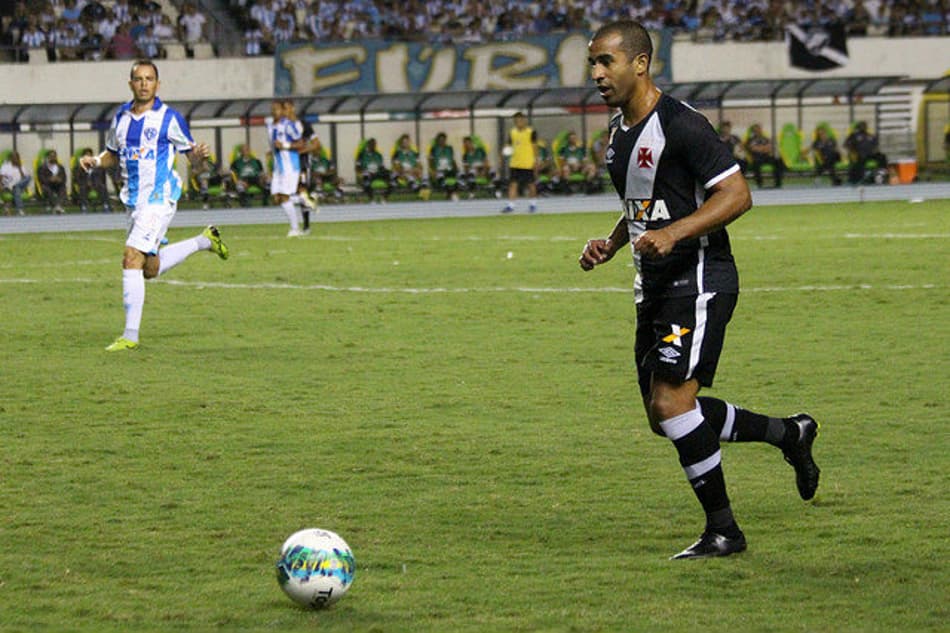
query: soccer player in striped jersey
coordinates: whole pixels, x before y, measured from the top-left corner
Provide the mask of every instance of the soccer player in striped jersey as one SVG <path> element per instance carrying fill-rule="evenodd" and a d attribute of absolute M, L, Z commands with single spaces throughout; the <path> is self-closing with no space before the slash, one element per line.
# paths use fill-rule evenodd
<path fill-rule="evenodd" d="M 806 413 L 780 419 L 748 411 L 716 398 L 698 397 L 700 387 L 711 387 L 728 323 L 738 298 L 738 276 L 725 227 L 751 207 L 749 188 L 733 157 L 703 115 L 658 90 L 649 73 L 653 47 L 648 32 L 638 23 L 626 20 L 601 26 L 588 45 L 591 75 L 607 105 L 621 109 L 611 120 L 609 146 L 605 158 L 614 185 L 623 203 L 623 214 L 608 238 L 589 240 L 578 262 L 587 271 L 610 260 L 625 244 L 631 244 L 637 272 L 635 291 L 637 315 L 635 354 L 641 393 L 652 431 L 671 440 L 688 479 L 706 515 L 706 526 L 698 541 L 672 558 L 680 559 L 725 556 L 746 550 L 746 540 L 732 513 L 721 465 L 720 441 L 764 441 L 781 449 L 796 473 L 798 492 L 804 500 L 814 497 L 820 472 L 811 455 L 818 424 Z"/>
<path fill-rule="evenodd" d="M 105 150 L 96 156 L 83 156 L 79 162 L 83 169 L 120 167 L 123 181 L 120 198 L 128 213 L 129 225 L 123 259 L 123 299 L 125 311 L 125 328 L 123 334 L 107 347 L 106 351 L 122 351 L 139 347 L 139 332 L 145 300 L 145 279 L 157 277 L 200 250 L 209 250 L 226 260 L 229 252 L 216 227 L 210 226 L 197 236 L 166 246 L 159 251 L 159 246 L 175 213 L 182 189 L 181 180 L 174 168 L 175 153 L 184 153 L 195 167 L 211 154 L 207 144 L 195 142 L 182 115 L 162 102 L 157 96 L 159 85 L 158 69 L 151 60 L 137 60 L 132 66 L 129 85 L 134 98 L 118 108 L 107 134 Z"/>
<path fill-rule="evenodd" d="M 270 189 L 271 196 L 288 217 L 290 228 L 287 237 L 298 237 L 304 234 L 300 229 L 300 222 L 295 202 L 298 192 L 301 170 L 300 151 L 306 143 L 303 139 L 303 127 L 301 122 L 291 117 L 293 113 L 287 106 L 287 102 L 282 100 L 273 100 L 271 109 L 272 118 L 266 123 L 273 160 Z"/>

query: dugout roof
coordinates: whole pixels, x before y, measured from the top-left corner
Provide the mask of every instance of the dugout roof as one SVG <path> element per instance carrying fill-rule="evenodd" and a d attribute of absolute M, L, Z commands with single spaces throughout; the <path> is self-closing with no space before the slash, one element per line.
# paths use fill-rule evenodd
<path fill-rule="evenodd" d="M 293 98 L 299 115 L 311 121 L 353 122 L 487 116 L 505 116 L 518 109 L 531 115 L 550 109 L 578 113 L 604 106 L 593 86 L 582 87 L 424 93 L 326 95 Z M 736 105 L 744 101 L 774 101 L 781 99 L 801 100 L 817 97 L 839 98 L 846 103 L 859 98 L 877 94 L 883 87 L 899 83 L 903 78 L 898 76 L 770 80 L 689 82 L 661 85 L 672 96 L 698 106 L 721 107 L 726 101 Z M 63 131 L 105 128 L 117 106 L 113 103 L 84 103 L 80 104 L 0 104 L 0 133 L 48 129 Z M 228 100 L 174 101 L 173 105 L 193 123 L 208 126 L 252 125 L 270 114 L 270 98 Z M 929 84 L 928 91 L 946 91 L 950 77 L 942 77 Z"/>

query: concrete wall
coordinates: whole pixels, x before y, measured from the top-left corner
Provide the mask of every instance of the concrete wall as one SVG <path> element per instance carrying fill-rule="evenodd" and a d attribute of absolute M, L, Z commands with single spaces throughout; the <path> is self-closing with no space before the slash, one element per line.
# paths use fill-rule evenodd
<path fill-rule="evenodd" d="M 673 78 L 676 82 L 715 80 L 767 78 L 801 78 L 882 75 L 906 75 L 914 79 L 934 79 L 950 70 L 950 37 L 892 39 L 874 38 L 853 38 L 848 42 L 851 62 L 845 68 L 816 74 L 789 67 L 786 46 L 780 42 L 736 44 L 698 44 L 688 41 L 675 41 L 672 52 Z M 130 62 L 121 61 L 92 63 L 74 62 L 31 64 L 0 64 L 0 103 L 44 103 L 108 102 L 128 99 L 127 80 Z M 169 101 L 214 98 L 258 98 L 272 96 L 274 84 L 274 61 L 269 58 L 230 58 L 203 60 L 167 60 L 160 63 L 163 98 Z"/>
<path fill-rule="evenodd" d="M 823 77 L 904 75 L 921 80 L 938 78 L 950 70 L 950 37 L 892 39 L 884 38 L 852 38 L 848 40 L 849 64 L 839 69 L 817 73 L 800 70 L 789 66 L 787 47 L 783 42 L 749 43 L 738 45 L 708 43 L 698 44 L 688 41 L 674 41 L 672 53 L 672 67 L 674 82 L 747 79 L 795 79 Z"/>

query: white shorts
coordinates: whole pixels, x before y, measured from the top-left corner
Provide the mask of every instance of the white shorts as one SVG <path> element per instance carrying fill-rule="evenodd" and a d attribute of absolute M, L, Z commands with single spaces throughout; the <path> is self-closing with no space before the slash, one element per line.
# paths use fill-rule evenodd
<path fill-rule="evenodd" d="M 128 221 L 128 229 L 126 245 L 146 254 L 157 255 L 160 242 L 164 237 L 177 209 L 177 202 L 169 202 L 147 205 L 137 208 L 129 208 Z"/>
<path fill-rule="evenodd" d="M 288 171 L 277 172 L 273 173 L 270 186 L 270 193 L 273 195 L 279 194 L 286 195 L 293 195 L 297 193 L 300 180 L 300 170 L 286 170 Z"/>

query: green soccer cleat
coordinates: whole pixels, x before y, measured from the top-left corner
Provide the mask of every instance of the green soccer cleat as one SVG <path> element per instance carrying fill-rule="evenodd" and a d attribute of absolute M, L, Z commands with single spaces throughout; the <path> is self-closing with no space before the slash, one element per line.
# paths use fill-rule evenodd
<path fill-rule="evenodd" d="M 111 344 L 104 349 L 107 351 L 112 352 L 129 350 L 133 350 L 139 348 L 139 343 L 122 337 L 119 337 Z"/>
<path fill-rule="evenodd" d="M 211 251 L 218 255 L 223 260 L 229 259 L 229 251 L 228 247 L 221 238 L 220 233 L 216 226 L 210 225 L 202 231 L 202 235 L 208 238 L 211 243 Z"/>

